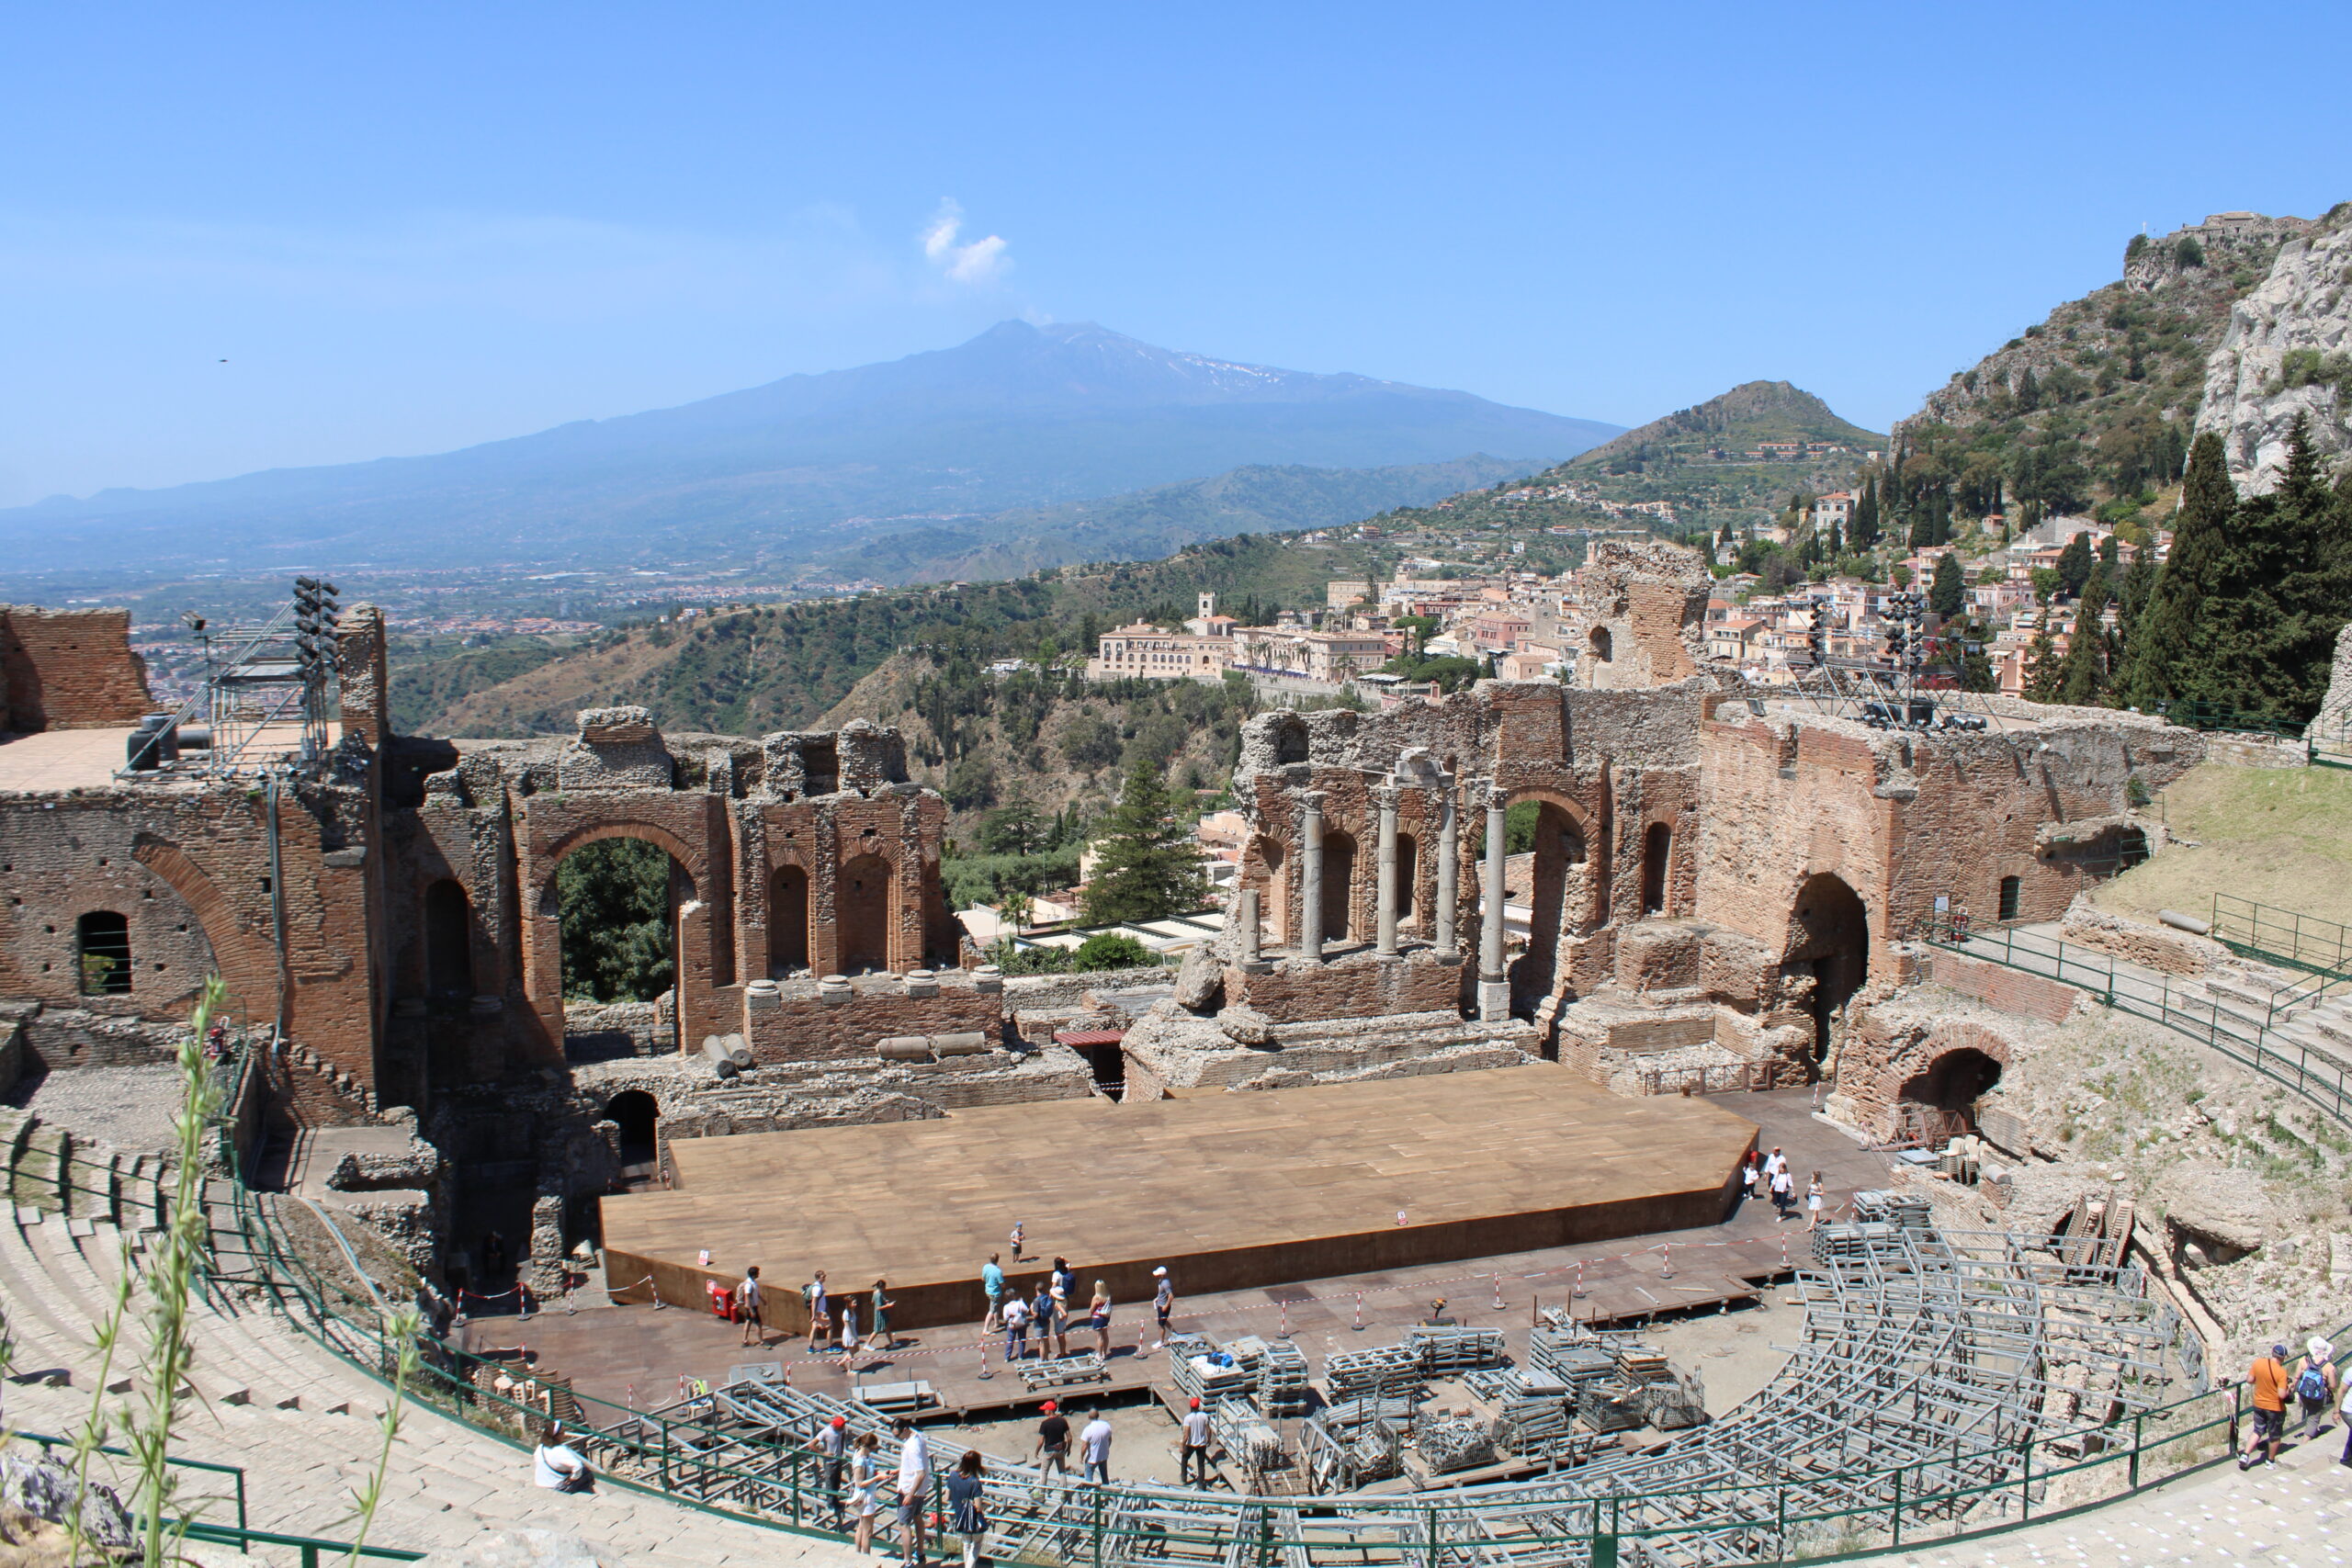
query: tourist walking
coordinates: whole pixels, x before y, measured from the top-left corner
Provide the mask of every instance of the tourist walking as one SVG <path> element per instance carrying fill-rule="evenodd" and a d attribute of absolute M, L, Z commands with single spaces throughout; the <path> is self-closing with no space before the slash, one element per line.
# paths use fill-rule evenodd
<path fill-rule="evenodd" d="M 1050 1357 L 1052 1353 L 1053 1301 L 1048 1281 L 1041 1279 L 1030 1301 L 1030 1327 L 1038 1343 L 1040 1359 Z"/>
<path fill-rule="evenodd" d="M 1776 1221 L 1784 1221 L 1793 1210 L 1794 1191 L 1792 1177 L 1784 1165 L 1771 1176 L 1771 1195 L 1776 1210 Z"/>
<path fill-rule="evenodd" d="M 1025 1222 L 1017 1219 L 1009 1234 L 1009 1247 L 1012 1263 L 1017 1267 L 1023 1258 Z"/>
<path fill-rule="evenodd" d="M 821 1456 L 822 1488 L 828 1503 L 833 1529 L 841 1528 L 843 1505 L 842 1490 L 847 1453 L 846 1421 L 837 1415 L 820 1430 L 808 1447 Z"/>
<path fill-rule="evenodd" d="M 961 1545 L 963 1568 L 977 1568 L 989 1523 L 983 1509 L 984 1489 L 982 1455 L 976 1450 L 967 1450 L 947 1480 L 948 1523 Z"/>
<path fill-rule="evenodd" d="M 820 1342 L 831 1337 L 831 1323 L 829 1298 L 824 1269 L 818 1269 L 803 1293 L 808 1307 L 809 1325 L 809 1350 L 813 1353 L 819 1348 Z"/>
<path fill-rule="evenodd" d="M 1104 1280 L 1097 1280 L 1090 1304 L 1088 1325 L 1097 1337 L 1097 1353 L 1106 1362 L 1111 1357 L 1110 1337 L 1112 1312 L 1112 1299 Z"/>
<path fill-rule="evenodd" d="M 1157 1266 L 1153 1271 L 1156 1281 L 1154 1299 L 1154 1310 L 1158 1334 L 1154 1348 L 1163 1348 L 1170 1333 L 1170 1327 L 1175 1299 L 1175 1291 L 1167 1266 Z"/>
<path fill-rule="evenodd" d="M 1069 1420 L 1059 1413 L 1057 1402 L 1047 1401 L 1041 1407 L 1042 1419 L 1038 1428 L 1037 1444 L 1033 1451 L 1038 1460 L 1041 1483 L 1057 1472 L 1067 1476 L 1070 1427 Z"/>
<path fill-rule="evenodd" d="M 839 1340 L 842 1363 L 846 1366 L 853 1362 L 857 1355 L 859 1347 L 858 1308 L 855 1296 L 844 1299 L 842 1304 Z"/>
<path fill-rule="evenodd" d="M 1002 1311 L 1002 1325 L 1005 1335 L 1004 1359 L 1009 1364 L 1025 1359 L 1026 1338 L 1029 1323 L 1029 1309 L 1024 1301 L 1015 1292 L 1004 1304 Z"/>
<path fill-rule="evenodd" d="M 2294 1387 L 2305 1429 L 2303 1441 L 2313 1441 L 2323 1429 L 2341 1391 L 2341 1382 L 2332 1359 L 2332 1347 L 2327 1340 L 2314 1337 L 2307 1342 L 2305 1358 L 2298 1369 Z"/>
<path fill-rule="evenodd" d="M 2285 1363 L 2288 1351 L 2285 1344 L 2277 1344 L 2268 1356 L 2257 1359 L 2250 1367 L 2247 1381 L 2254 1408 L 2253 1435 L 2247 1450 L 2239 1458 L 2240 1471 L 2252 1467 L 2259 1455 L 2262 1462 L 2274 1469 L 2283 1438 L 2286 1402 L 2290 1388 L 2290 1375 Z"/>
<path fill-rule="evenodd" d="M 748 1346 L 756 1342 L 763 1348 L 765 1341 L 763 1325 L 761 1320 L 763 1295 L 759 1266 L 754 1264 L 748 1267 L 734 1293 L 736 1310 L 743 1329 L 741 1344 Z"/>
<path fill-rule="evenodd" d="M 895 1421 L 893 1430 L 900 1444 L 897 1482 L 901 1551 L 908 1564 L 926 1562 L 926 1519 L 931 1482 L 927 1438 L 903 1416 Z"/>
<path fill-rule="evenodd" d="M 1788 1168 L 1788 1163 L 1781 1148 L 1775 1145 L 1764 1162 L 1764 1169 L 1768 1186 L 1773 1178 Z"/>
<path fill-rule="evenodd" d="M 1188 1411 L 1182 1420 L 1180 1458 L 1180 1484 L 1193 1482 L 1197 1467 L 1197 1484 L 1205 1491 L 1209 1483 L 1210 1419 L 1196 1395 L 1190 1400 Z"/>
<path fill-rule="evenodd" d="M 1099 1408 L 1080 1435 L 1085 1481 L 1106 1484 L 1110 1479 L 1108 1470 L 1114 1431 L 1102 1411 Z"/>
<path fill-rule="evenodd" d="M 1004 1273 L 1000 1262 L 1000 1254 L 992 1251 L 981 1272 L 981 1281 L 987 1303 L 987 1312 L 983 1325 L 983 1334 L 992 1333 L 999 1327 L 1005 1286 Z"/>
<path fill-rule="evenodd" d="M 895 1348 L 897 1342 L 889 1328 L 888 1312 L 897 1304 L 888 1295 L 887 1280 L 876 1279 L 871 1295 L 872 1310 L 870 1337 L 876 1350 L 886 1353 Z"/>
<path fill-rule="evenodd" d="M 1752 1147 L 1744 1156 L 1740 1180 L 1745 1195 L 1755 1201 L 1761 1201 L 1768 1193 L 1768 1179 L 1764 1174 L 1761 1155 Z"/>
<path fill-rule="evenodd" d="M 1823 1222 L 1826 1199 L 1826 1188 L 1822 1172 L 1815 1170 L 1808 1187 L 1806 1198 L 1806 1206 L 1808 1213 L 1808 1231 L 1816 1230 Z"/>
<path fill-rule="evenodd" d="M 1046 1326 L 1050 1334 L 1053 1356 L 1058 1359 L 1069 1356 L 1068 1338 L 1070 1308 L 1067 1293 L 1059 1283 L 1057 1276 L 1047 1298 L 1048 1321 Z"/>
<path fill-rule="evenodd" d="M 879 1487 L 880 1474 L 876 1455 L 877 1438 L 873 1432 L 864 1432 L 854 1441 L 850 1472 L 852 1506 L 855 1517 L 854 1550 L 861 1553 L 870 1552 L 876 1517 L 880 1509 Z"/>

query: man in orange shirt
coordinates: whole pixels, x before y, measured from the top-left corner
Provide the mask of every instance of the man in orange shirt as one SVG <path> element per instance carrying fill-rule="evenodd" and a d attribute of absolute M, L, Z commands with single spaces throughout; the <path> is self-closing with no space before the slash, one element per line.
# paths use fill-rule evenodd
<path fill-rule="evenodd" d="M 2274 1469 L 2282 1439 L 2290 1376 L 2285 1361 L 2287 1347 L 2275 1344 L 2269 1356 L 2258 1359 L 2250 1367 L 2248 1381 L 2254 1406 L 2254 1432 L 2252 1441 L 2238 1463 L 2241 1471 L 2248 1468 L 2263 1454 L 2262 1462 Z"/>

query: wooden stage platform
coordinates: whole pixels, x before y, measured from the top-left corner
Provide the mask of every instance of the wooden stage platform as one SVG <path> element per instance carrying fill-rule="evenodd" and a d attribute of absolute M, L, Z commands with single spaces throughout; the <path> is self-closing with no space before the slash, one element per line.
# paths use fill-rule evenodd
<path fill-rule="evenodd" d="M 1131 1103 L 1065 1100 L 960 1111 L 940 1120 L 675 1142 L 676 1188 L 602 1201 L 607 1281 L 618 1299 L 704 1308 L 708 1280 L 732 1285 L 750 1263 L 763 1266 L 768 1325 L 797 1334 L 808 1328 L 797 1287 L 821 1267 L 837 1300 L 888 1278 L 897 1329 L 978 1321 L 984 1312 L 978 1269 L 1024 1221 L 1027 1260 L 1003 1259 L 1012 1284 L 1029 1292 L 1055 1255 L 1066 1256 L 1080 1280 L 1077 1314 L 1098 1279 L 1106 1280 L 1126 1323 L 1151 1295 L 1153 1266 L 1168 1264 L 1182 1293 L 1212 1292 L 1690 1228 L 1721 1221 L 1755 1124 L 1697 1100 L 1616 1098 L 1553 1065 L 1531 1066 L 1363 1083 Z"/>

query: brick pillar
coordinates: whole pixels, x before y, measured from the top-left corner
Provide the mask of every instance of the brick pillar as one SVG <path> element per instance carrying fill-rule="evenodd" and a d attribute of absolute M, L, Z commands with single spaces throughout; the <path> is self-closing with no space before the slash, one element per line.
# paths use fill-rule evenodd
<path fill-rule="evenodd" d="M 1322 874 L 1323 843 L 1322 793 L 1315 791 L 1304 793 L 1301 823 L 1301 886 L 1296 950 L 1300 955 L 1320 962 L 1323 956 Z"/>
<path fill-rule="evenodd" d="M 1434 932 L 1437 958 L 1447 963 L 1458 962 L 1457 931 L 1459 884 L 1458 852 L 1458 822 L 1455 796 L 1455 780 L 1447 775 L 1439 787 L 1440 816 L 1437 849 Z"/>
<path fill-rule="evenodd" d="M 1398 952 L 1398 791 L 1394 784 L 1385 784 L 1374 791 L 1378 812 L 1377 953 L 1394 957 Z"/>
<path fill-rule="evenodd" d="M 1501 789 L 1490 787 L 1487 793 L 1487 834 L 1478 995 L 1479 1015 L 1483 1021 L 1501 1021 L 1509 1017 L 1509 985 L 1504 966 L 1505 922 L 1506 796 Z"/>

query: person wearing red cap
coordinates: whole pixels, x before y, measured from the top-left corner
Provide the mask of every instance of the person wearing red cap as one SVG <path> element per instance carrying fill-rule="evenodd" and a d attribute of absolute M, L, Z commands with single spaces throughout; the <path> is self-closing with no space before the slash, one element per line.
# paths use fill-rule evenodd
<path fill-rule="evenodd" d="M 1056 1401 L 1046 1401 L 1040 1406 L 1043 1419 L 1038 1428 L 1038 1440 L 1033 1451 L 1039 1460 L 1041 1482 L 1058 1471 L 1066 1476 L 1070 1430 L 1069 1420 L 1060 1415 Z"/>
<path fill-rule="evenodd" d="M 1196 1466 L 1199 1486 L 1205 1491 L 1209 1483 L 1210 1421 L 1200 1399 L 1196 1396 L 1191 1399 L 1188 1411 L 1182 1422 L 1182 1433 L 1180 1458 L 1180 1484 L 1193 1481 Z"/>
<path fill-rule="evenodd" d="M 822 1486 L 831 1510 L 832 1529 L 842 1528 L 842 1486 L 846 1458 L 846 1421 L 837 1415 L 818 1432 L 808 1448 L 822 1456 Z"/>

